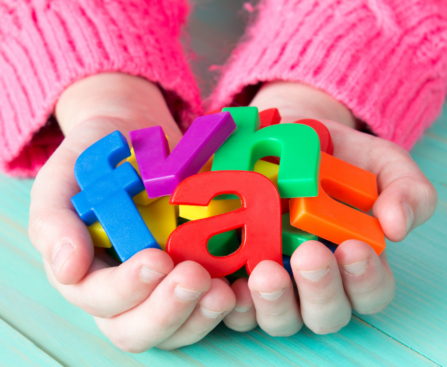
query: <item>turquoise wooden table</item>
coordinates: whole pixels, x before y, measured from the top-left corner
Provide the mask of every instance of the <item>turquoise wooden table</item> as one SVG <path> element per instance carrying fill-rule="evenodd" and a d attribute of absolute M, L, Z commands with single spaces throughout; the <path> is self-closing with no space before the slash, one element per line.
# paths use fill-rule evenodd
<path fill-rule="evenodd" d="M 295 336 L 287 338 L 273 338 L 258 329 L 245 334 L 234 332 L 221 325 L 198 344 L 169 352 L 155 349 L 138 355 L 127 354 L 114 347 L 99 331 L 91 317 L 65 301 L 49 284 L 43 269 L 41 257 L 30 243 L 27 234 L 28 212 L 32 180 L 17 180 L 0 175 L 0 366 L 170 366 L 175 365 L 230 366 L 370 366 L 447 366 L 447 107 L 443 114 L 412 151 L 412 156 L 437 189 L 440 199 L 436 213 L 428 223 L 417 229 L 402 243 L 388 243 L 388 256 L 396 278 L 397 286 L 395 299 L 384 312 L 373 316 L 354 315 L 349 325 L 336 334 L 321 336 L 315 335 L 305 328 Z M 245 17 L 240 1 L 211 2 L 205 0 L 199 3 L 189 25 L 191 44 L 197 55 L 195 62 L 197 70 L 207 70 L 210 65 L 222 63 L 242 31 Z M 212 80 L 206 72 L 201 74 L 201 84 L 205 91 L 212 87 Z"/>

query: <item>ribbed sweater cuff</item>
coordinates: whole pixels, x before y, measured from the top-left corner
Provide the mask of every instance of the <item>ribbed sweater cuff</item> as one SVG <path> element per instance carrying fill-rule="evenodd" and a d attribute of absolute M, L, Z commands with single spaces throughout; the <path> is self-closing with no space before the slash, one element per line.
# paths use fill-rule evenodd
<path fill-rule="evenodd" d="M 49 127 L 36 134 L 47 122 L 61 93 L 71 84 L 82 78 L 99 73 L 116 71 L 141 76 L 159 84 L 165 92 L 171 109 L 177 111 L 177 120 L 185 127 L 193 116 L 201 112 L 199 92 L 182 52 L 182 47 L 178 40 L 181 27 L 186 19 L 188 9 L 184 0 L 145 1 L 141 0 L 130 1 L 52 0 L 17 1 L 10 9 L 0 6 L 0 133 L 0 169 L 10 174 L 26 177 L 35 175 L 61 141 L 61 133 Z"/>
<path fill-rule="evenodd" d="M 257 20 L 249 30 L 244 42 L 237 47 L 212 98 L 211 110 L 227 105 L 247 86 L 273 80 L 299 81 L 324 90 L 352 110 L 356 117 L 366 122 L 376 134 L 409 149 L 439 114 L 446 94 L 447 48 L 447 3 L 433 0 L 420 1 L 382 0 L 369 1 L 363 0 L 342 1 L 326 0 L 267 0 L 260 3 Z"/>

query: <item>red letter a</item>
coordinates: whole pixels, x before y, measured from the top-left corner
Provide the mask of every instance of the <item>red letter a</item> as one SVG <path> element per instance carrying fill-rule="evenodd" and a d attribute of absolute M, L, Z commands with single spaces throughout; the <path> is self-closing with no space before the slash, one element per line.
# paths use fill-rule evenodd
<path fill-rule="evenodd" d="M 190 259 L 202 265 L 210 274 L 214 278 L 225 276 L 237 271 L 245 264 L 248 274 L 263 260 L 272 260 L 282 265 L 281 236 L 281 210 L 279 194 L 274 185 L 264 176 L 255 172 L 243 171 L 215 171 L 198 174 L 190 177 L 181 182 L 172 195 L 170 203 L 178 205 L 196 205 L 207 206 L 213 197 L 223 194 L 234 194 L 240 197 L 242 204 L 241 208 L 225 214 L 186 223 L 177 228 L 168 239 L 167 251 L 176 264 Z M 242 242 L 240 248 L 234 253 L 224 257 L 214 257 L 207 251 L 207 242 L 214 235 L 237 228 L 243 228 Z"/>

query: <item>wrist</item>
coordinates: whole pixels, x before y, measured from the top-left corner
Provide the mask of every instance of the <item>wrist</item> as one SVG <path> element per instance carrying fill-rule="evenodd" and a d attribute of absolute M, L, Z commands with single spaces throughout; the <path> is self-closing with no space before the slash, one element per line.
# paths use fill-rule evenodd
<path fill-rule="evenodd" d="M 162 126 L 165 133 L 168 137 L 170 142 L 177 142 L 181 137 L 181 131 L 171 115 L 161 91 L 157 85 L 142 78 L 120 73 L 104 73 L 85 78 L 73 84 L 64 91 L 58 100 L 55 110 L 55 115 L 64 134 L 68 134 L 71 130 L 84 121 L 96 119 L 112 119 L 116 121 L 122 121 L 123 132 L 126 136 L 128 131 L 153 126 Z"/>
<path fill-rule="evenodd" d="M 304 118 L 311 118 L 321 120 L 330 120 L 335 121 L 352 128 L 356 128 L 357 124 L 355 117 L 347 107 L 322 90 L 317 89 L 305 84 L 297 82 L 276 81 L 272 82 L 264 83 L 259 91 L 252 101 L 250 105 L 256 106 L 261 110 L 277 107 L 282 117 L 282 122 L 292 122 Z"/>

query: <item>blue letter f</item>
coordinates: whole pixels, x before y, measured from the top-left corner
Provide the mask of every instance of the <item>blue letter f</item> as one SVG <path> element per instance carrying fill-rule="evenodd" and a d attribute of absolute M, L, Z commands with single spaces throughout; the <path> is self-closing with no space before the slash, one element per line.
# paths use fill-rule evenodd
<path fill-rule="evenodd" d="M 120 258 L 125 261 L 138 252 L 146 248 L 160 248 L 141 217 L 133 201 L 132 197 L 144 190 L 144 185 L 134 168 L 127 162 L 115 169 L 118 163 L 131 155 L 126 139 L 119 131 L 115 131 L 97 142 L 84 151 L 77 159 L 74 171 L 76 179 L 82 191 L 73 197 L 71 201 L 82 220 L 88 226 L 99 220 Z"/>

